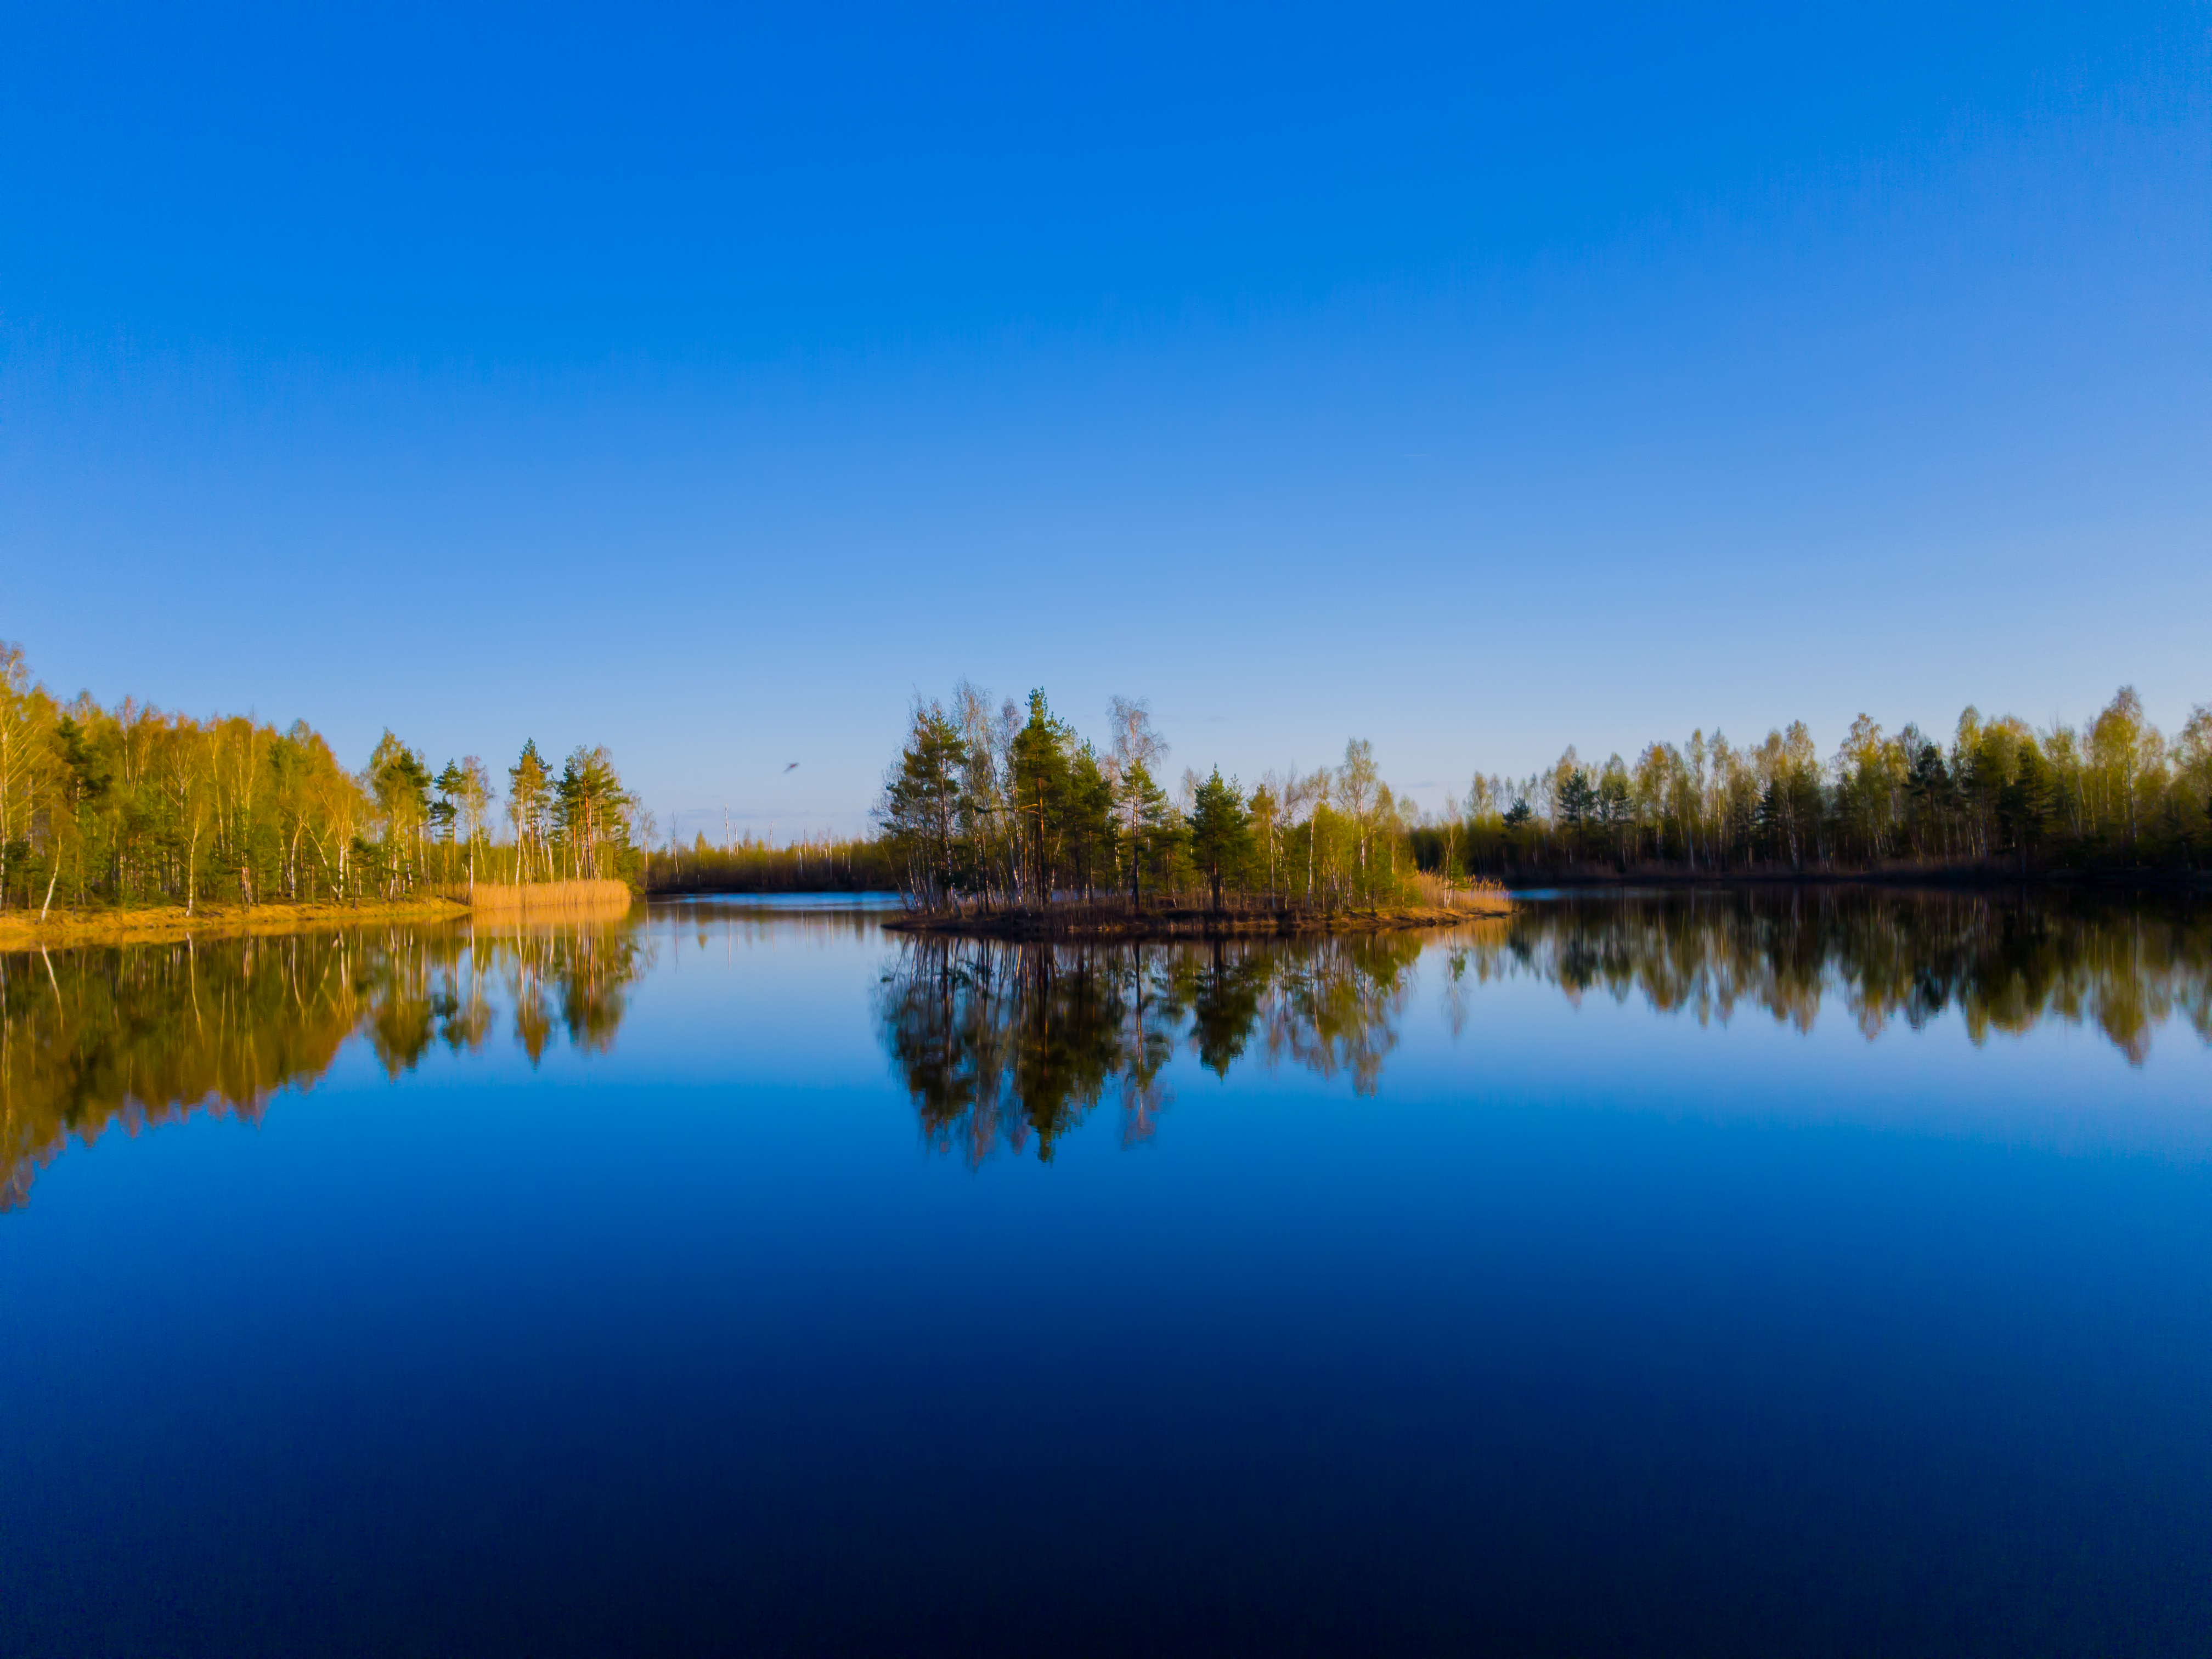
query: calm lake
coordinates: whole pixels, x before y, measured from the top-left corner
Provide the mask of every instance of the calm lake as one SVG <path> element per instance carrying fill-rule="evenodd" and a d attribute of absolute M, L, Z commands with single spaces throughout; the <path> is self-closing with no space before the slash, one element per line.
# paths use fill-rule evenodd
<path fill-rule="evenodd" d="M 410 928 L 0 957 L 0 1653 L 46 1655 L 815 1653 L 2179 1654 L 2212 1637 L 2212 907 L 1826 892 L 1548 898 L 1455 935 L 1144 948 L 915 944 L 849 901 L 656 903 L 624 923 L 487 933 Z"/>

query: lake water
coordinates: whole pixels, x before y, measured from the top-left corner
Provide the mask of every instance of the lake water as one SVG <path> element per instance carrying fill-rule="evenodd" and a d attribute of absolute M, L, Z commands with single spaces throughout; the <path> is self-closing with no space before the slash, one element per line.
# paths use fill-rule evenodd
<path fill-rule="evenodd" d="M 51 1655 L 816 1653 L 2181 1654 L 2212 1645 L 2212 910 L 1832 893 L 1552 899 L 1453 937 L 1062 951 L 904 942 L 872 909 L 729 901 L 653 907 L 623 924 L 491 934 L 401 929 L 0 958 L 0 1653 Z"/>

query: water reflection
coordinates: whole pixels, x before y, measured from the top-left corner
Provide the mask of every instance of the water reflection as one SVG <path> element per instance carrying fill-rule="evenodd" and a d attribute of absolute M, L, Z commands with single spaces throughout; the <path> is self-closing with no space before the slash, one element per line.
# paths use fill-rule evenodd
<path fill-rule="evenodd" d="M 771 944 L 780 939 L 804 939 L 817 943 L 874 937 L 884 914 L 896 914 L 901 908 L 895 896 L 864 895 L 747 895 L 689 896 L 679 899 L 653 898 L 647 909 L 651 921 L 658 927 L 704 951 L 712 942 L 732 952 L 741 945 Z"/>
<path fill-rule="evenodd" d="M 2097 1029 L 2133 1064 L 2143 1064 L 2158 1028 L 2178 1018 L 2212 1042 L 2212 908 L 2183 899 L 2110 903 L 1841 890 L 1551 899 L 1446 935 L 1048 946 L 901 938 L 889 940 L 874 1006 L 880 1035 L 932 1148 L 978 1164 L 1000 1149 L 1049 1158 L 1063 1136 L 1111 1097 L 1125 1145 L 1146 1141 L 1172 1101 L 1170 1060 L 1185 1054 L 1219 1076 L 1239 1066 L 1293 1066 L 1372 1094 L 1401 1036 L 1426 955 L 1455 1030 L 1486 983 L 1530 976 L 1576 999 L 1595 993 L 1717 1024 L 1747 1008 L 1804 1030 L 1838 1009 L 1869 1036 L 1955 1012 L 1975 1042 L 2057 1020 Z M 693 901 L 653 907 L 653 931 L 628 922 L 489 931 L 398 928 L 0 956 L 0 1210 L 23 1203 L 36 1170 L 70 1140 L 205 1110 L 256 1118 L 276 1090 L 312 1084 L 357 1035 L 392 1076 L 414 1067 L 430 1050 L 480 1051 L 505 1029 L 534 1066 L 557 1041 L 589 1054 L 611 1044 L 657 931 L 672 943 L 741 947 L 881 939 L 875 915 Z"/>
<path fill-rule="evenodd" d="M 1994 1031 L 2018 1036 L 2048 1020 L 2094 1026 L 2137 1066 L 2148 1057 L 2154 1029 L 2177 1016 L 2212 1041 L 2212 909 L 2187 899 L 2108 901 L 1816 888 L 1786 891 L 1560 902 L 1527 907 L 1507 926 L 1451 945 L 1447 970 L 1455 982 L 1530 973 L 1557 984 L 1572 999 L 1595 989 L 1623 1000 L 1638 994 L 1656 1011 L 1723 1023 L 1742 1005 L 1808 1031 L 1828 1003 L 1839 1005 L 1870 1039 L 1899 1019 L 1912 1030 L 1954 1010 L 1977 1044 Z"/>
<path fill-rule="evenodd" d="M 636 934 L 620 923 L 486 931 L 399 928 L 0 955 L 0 1210 L 22 1205 L 37 1171 L 73 1138 L 89 1140 L 116 1124 L 131 1132 L 203 1110 L 257 1121 L 271 1095 L 286 1086 L 307 1086 L 328 1069 L 348 1038 L 360 1032 L 389 1076 L 412 1069 L 435 1044 L 454 1052 L 481 1050 L 495 1034 L 503 1007 L 516 1041 L 535 1066 L 560 1032 L 579 1050 L 602 1051 L 612 1042 L 629 987 L 646 965 Z"/>
<path fill-rule="evenodd" d="M 1456 1036 L 1481 985 L 1533 975 L 1577 1000 L 1594 991 L 1719 1024 L 1747 1007 L 1808 1031 L 1826 1006 L 1839 1006 L 1870 1039 L 1899 1021 L 1914 1029 L 1954 1010 L 1976 1042 L 2053 1020 L 2094 1025 L 2136 1066 L 2146 1060 L 2154 1029 L 2177 1016 L 2212 1041 L 2212 915 L 2185 901 L 2102 904 L 1837 889 L 1549 900 L 1442 936 L 1077 946 L 909 939 L 900 942 L 877 994 L 880 1035 L 933 1148 L 979 1164 L 1000 1148 L 1050 1158 L 1056 1141 L 1110 1094 L 1119 1101 L 1124 1144 L 1144 1140 L 1171 1097 L 1163 1076 L 1168 1058 L 1182 1048 L 1218 1075 L 1243 1061 L 1295 1065 L 1371 1094 L 1398 1037 L 1424 948 L 1436 948 L 1447 1018 Z"/>
<path fill-rule="evenodd" d="M 1162 1073 L 1179 1047 L 1219 1075 L 1249 1056 L 1273 1066 L 1287 1059 L 1324 1077 L 1346 1076 L 1359 1094 L 1374 1091 L 1409 994 L 1422 942 L 1409 935 L 1302 941 L 1238 940 L 1161 946 L 1095 945 L 1057 946 L 921 938 L 902 939 L 877 992 L 883 1040 L 916 1106 L 928 1144 L 979 1164 L 1000 1147 L 1050 1159 L 1056 1141 L 1113 1092 L 1119 1103 L 1123 1144 L 1146 1140 L 1172 1098 Z"/>

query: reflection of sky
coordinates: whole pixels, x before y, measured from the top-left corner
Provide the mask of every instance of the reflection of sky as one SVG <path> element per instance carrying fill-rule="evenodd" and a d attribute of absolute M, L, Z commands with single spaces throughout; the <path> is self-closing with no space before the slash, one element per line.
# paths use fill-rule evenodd
<path fill-rule="evenodd" d="M 715 894 L 656 901 L 652 908 L 661 918 L 678 914 L 688 919 L 694 916 L 740 914 L 750 911 L 804 912 L 901 909 L 906 902 L 897 891 Z"/>
<path fill-rule="evenodd" d="M 459 1651 L 580 1651 L 807 1634 L 875 1645 L 1050 1648 L 1072 1621 L 1112 1645 L 1249 1635 L 1397 1649 L 1504 1632 L 1621 1651 L 1649 1620 L 1718 1642 L 1832 1632 L 1845 1649 L 1956 1621 L 1990 1649 L 2090 1645 L 2118 1607 L 2152 1633 L 2199 1628 L 2212 1449 L 2200 1407 L 2212 1378 L 2212 1214 L 2203 1125 L 2212 1058 L 2184 1024 L 2162 1027 L 2140 1070 L 2092 1031 L 2051 1026 L 1974 1048 L 1954 1015 L 1868 1042 L 1833 1004 L 1808 1036 L 1746 1008 L 1724 1029 L 1523 979 L 1469 988 L 1455 1039 L 1430 958 L 1376 1094 L 1247 1062 L 1222 1081 L 1180 1058 L 1157 1137 L 1125 1153 L 1110 1095 L 1051 1164 L 928 1158 L 878 1043 L 868 1001 L 890 945 L 847 921 L 696 927 L 654 922 L 655 963 L 607 1055 L 556 1048 L 533 1073 L 503 1029 L 480 1056 L 430 1055 L 391 1084 L 358 1043 L 310 1094 L 279 1097 L 258 1129 L 208 1119 L 69 1152 L 0 1229 L 0 1602 L 23 1612 L 29 1650 L 149 1650 L 154 1632 L 201 1632 L 205 1651 L 286 1651 L 341 1629 L 389 1651 L 428 1630 Z"/>

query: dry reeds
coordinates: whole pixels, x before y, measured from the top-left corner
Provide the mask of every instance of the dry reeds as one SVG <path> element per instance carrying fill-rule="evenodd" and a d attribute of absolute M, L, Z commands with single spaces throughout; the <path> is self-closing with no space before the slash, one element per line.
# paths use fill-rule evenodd
<path fill-rule="evenodd" d="M 621 881 L 599 879 L 561 881 L 517 884 L 479 883 L 472 886 L 449 890 L 449 896 L 470 905 L 478 915 L 611 915 L 627 912 L 634 899 L 630 888 Z"/>
<path fill-rule="evenodd" d="M 354 927 L 374 921 L 440 922 L 455 921 L 466 912 L 445 897 L 416 896 L 404 900 L 319 903 L 203 904 L 189 916 L 180 904 L 82 911 L 57 908 L 42 920 L 35 911 L 0 915 L 0 950 L 27 950 L 46 946 L 156 943 L 189 939 L 278 934 Z"/>
<path fill-rule="evenodd" d="M 1443 877 L 1430 872 L 1417 872 L 1413 879 L 1422 902 L 1433 908 L 1477 915 L 1501 915 L 1511 913 L 1512 905 L 1503 885 L 1481 878 L 1461 878 L 1448 884 Z"/>

